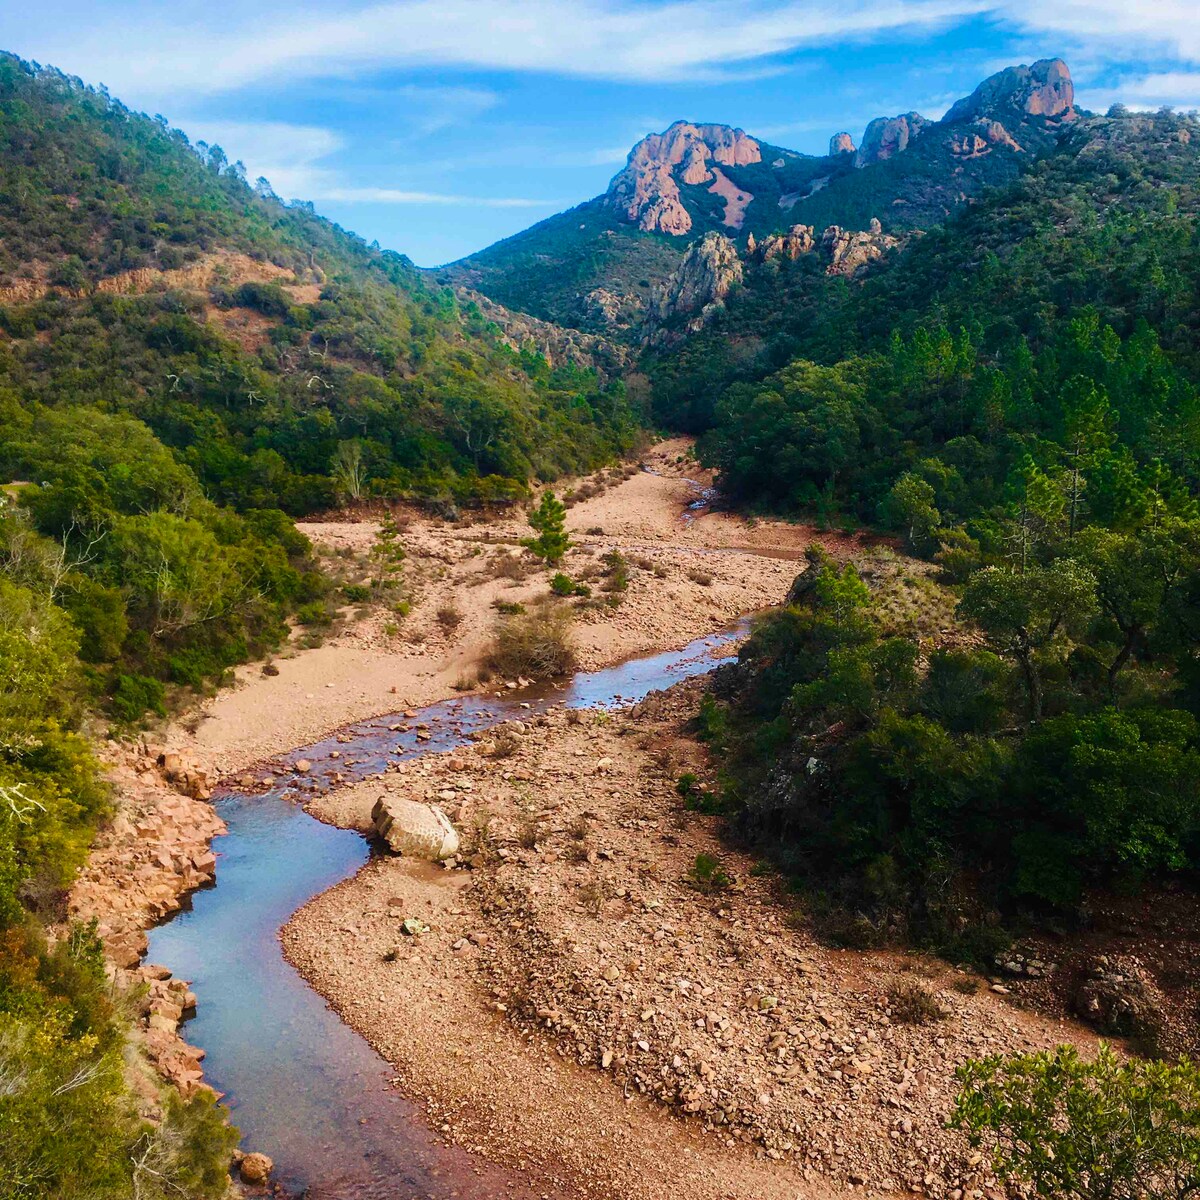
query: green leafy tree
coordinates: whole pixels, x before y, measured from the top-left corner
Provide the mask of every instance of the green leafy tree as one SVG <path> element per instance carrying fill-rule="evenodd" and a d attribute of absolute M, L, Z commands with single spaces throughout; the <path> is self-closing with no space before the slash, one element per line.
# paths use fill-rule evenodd
<path fill-rule="evenodd" d="M 1040 721 L 1043 711 L 1042 656 L 1048 654 L 1061 634 L 1095 611 L 1096 580 L 1086 568 L 1070 560 L 1060 560 L 1049 565 L 1032 567 L 1021 574 L 992 566 L 976 573 L 969 581 L 958 609 L 961 615 L 979 624 L 997 652 L 1013 659 L 1019 666 L 1026 688 L 1030 721 Z"/>
<path fill-rule="evenodd" d="M 538 536 L 522 540 L 522 545 L 551 566 L 559 564 L 572 544 L 565 530 L 566 506 L 550 491 L 546 491 L 537 507 L 529 514 L 528 522 Z"/>
<path fill-rule="evenodd" d="M 406 556 L 406 551 L 401 539 L 401 532 L 396 522 L 394 513 L 389 509 L 384 514 L 371 549 L 370 554 L 374 569 L 373 583 L 377 590 L 381 590 L 393 584 L 399 578 Z"/>
<path fill-rule="evenodd" d="M 1104 1043 L 1093 1062 L 1083 1061 L 1074 1047 L 1008 1057 L 995 1056 L 965 1064 L 956 1072 L 961 1088 L 950 1122 L 967 1133 L 973 1143 L 990 1149 L 995 1170 L 1006 1182 L 1044 1200 L 1183 1200 L 1200 1192 L 1200 1071 L 1192 1062 L 1123 1061 Z"/>
<path fill-rule="evenodd" d="M 941 523 L 941 515 L 935 503 L 936 493 L 931 483 L 907 471 L 895 483 L 881 507 L 885 519 L 895 527 L 903 530 L 908 546 L 917 553 L 926 551 L 932 547 L 935 531 Z"/>

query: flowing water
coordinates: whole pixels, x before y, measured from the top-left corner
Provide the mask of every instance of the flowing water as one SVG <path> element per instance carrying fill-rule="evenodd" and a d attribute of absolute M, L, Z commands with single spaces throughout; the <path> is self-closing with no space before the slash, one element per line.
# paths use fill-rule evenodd
<path fill-rule="evenodd" d="M 199 1009 L 184 1031 L 188 1040 L 206 1050 L 205 1076 L 226 1098 L 247 1148 L 267 1152 L 277 1163 L 276 1178 L 291 1195 L 330 1200 L 428 1200 L 533 1196 L 520 1180 L 432 1137 L 421 1110 L 391 1090 L 389 1065 L 357 1034 L 344 1024 L 283 958 L 277 933 L 297 907 L 359 870 L 373 851 L 359 834 L 323 825 L 299 807 L 305 793 L 366 777 L 401 759 L 462 746 L 472 732 L 556 706 L 615 707 L 714 668 L 720 651 L 743 634 L 745 626 L 697 640 L 681 650 L 635 659 L 606 670 L 579 674 L 564 688 L 495 699 L 472 697 L 432 705 L 410 720 L 391 715 L 358 723 L 342 734 L 297 750 L 288 759 L 309 759 L 309 773 L 283 775 L 262 795 L 223 790 L 213 802 L 229 830 L 212 845 L 218 857 L 216 884 L 195 894 L 189 907 L 150 934 L 149 959 L 192 981 Z"/>

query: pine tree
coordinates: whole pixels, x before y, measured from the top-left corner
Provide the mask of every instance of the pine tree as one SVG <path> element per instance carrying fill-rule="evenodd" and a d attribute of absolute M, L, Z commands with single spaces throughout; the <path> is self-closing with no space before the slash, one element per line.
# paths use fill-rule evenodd
<path fill-rule="evenodd" d="M 523 540 L 522 545 L 550 565 L 556 565 L 561 562 L 571 544 L 565 530 L 566 507 L 551 491 L 547 491 L 536 508 L 529 514 L 528 522 L 539 536 Z"/>

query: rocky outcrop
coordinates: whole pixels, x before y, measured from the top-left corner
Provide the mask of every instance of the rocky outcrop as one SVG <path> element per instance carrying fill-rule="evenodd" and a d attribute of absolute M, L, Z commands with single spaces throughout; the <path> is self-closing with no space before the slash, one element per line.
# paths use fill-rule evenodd
<path fill-rule="evenodd" d="M 797 224 L 786 233 L 770 235 L 758 242 L 751 241 L 747 247 L 748 255 L 760 262 L 782 259 L 794 261 L 804 255 L 818 251 L 827 259 L 826 273 L 833 275 L 853 275 L 900 244 L 901 239 L 883 232 L 879 220 L 873 219 L 866 231 L 850 231 L 837 226 L 826 227 L 818 242 L 812 226 Z"/>
<path fill-rule="evenodd" d="M 813 226 L 798 224 L 792 226 L 786 233 L 769 235 L 753 246 L 748 244 L 748 253 L 762 261 L 780 258 L 794 261 L 802 255 L 810 253 L 815 249 L 816 243 Z"/>
<path fill-rule="evenodd" d="M 949 144 L 951 151 L 958 158 L 978 158 L 990 153 L 993 148 L 999 146 L 1005 147 L 1015 152 L 1022 152 L 1023 148 L 1011 135 L 1003 124 L 997 121 L 980 118 L 952 137 Z"/>
<path fill-rule="evenodd" d="M 106 750 L 109 777 L 121 802 L 112 821 L 98 836 L 87 863 L 73 884 L 68 903 L 71 918 L 85 921 L 95 918 L 108 956 L 117 967 L 135 967 L 146 947 L 145 930 L 179 909 L 188 893 L 212 881 L 216 860 L 208 845 L 213 837 L 224 832 L 224 824 L 206 800 L 210 792 L 207 773 L 173 753 L 160 751 L 143 742 L 131 746 L 112 743 Z"/>
<path fill-rule="evenodd" d="M 849 132 L 841 131 L 831 137 L 829 145 L 829 157 L 835 157 L 842 154 L 854 153 L 856 149 L 852 136 Z"/>
<path fill-rule="evenodd" d="M 832 275 L 853 275 L 900 244 L 900 239 L 892 235 L 884 234 L 879 221 L 873 218 L 867 231 L 849 231 L 837 226 L 829 226 L 822 235 L 821 250 L 830 259 L 825 273 Z"/>
<path fill-rule="evenodd" d="M 916 111 L 890 118 L 881 117 L 875 119 L 868 124 L 861 144 L 855 156 L 855 168 L 862 168 L 878 162 L 886 161 L 907 150 L 913 140 L 917 138 L 930 122 Z"/>
<path fill-rule="evenodd" d="M 444 813 L 432 805 L 385 794 L 379 797 L 372 809 L 372 821 L 376 832 L 394 853 L 430 861 L 440 861 L 454 857 L 459 850 L 459 838 L 451 823 Z"/>
<path fill-rule="evenodd" d="M 981 83 L 970 96 L 956 102 L 942 119 L 942 124 L 954 124 L 983 118 L 1003 121 L 1007 118 L 1041 117 L 1062 120 L 1074 120 L 1078 115 L 1074 107 L 1074 90 L 1069 68 L 1060 58 L 1039 60 L 1031 66 L 1022 65 L 1006 68 Z"/>
<path fill-rule="evenodd" d="M 629 353 L 627 348 L 599 334 L 590 333 L 545 321 L 527 314 L 510 310 L 479 293 L 466 288 L 458 288 L 458 296 L 463 303 L 476 305 L 485 318 L 495 323 L 500 331 L 500 340 L 515 350 L 525 350 L 532 346 L 552 368 L 567 364 L 594 369 L 603 377 L 618 375 L 628 363 Z M 622 328 L 622 323 L 615 318 L 622 310 L 622 300 L 612 296 L 613 318 L 610 328 Z M 626 304 L 631 298 L 640 307 L 640 302 L 634 297 L 625 299 Z M 627 319 L 623 323 L 626 328 L 632 322 Z"/>
<path fill-rule="evenodd" d="M 1075 1013 L 1104 1033 L 1127 1037 L 1152 1037 L 1159 1027 L 1159 1014 L 1167 1008 L 1164 998 L 1141 963 L 1135 959 L 1101 955 L 1087 963 L 1084 978 L 1075 992 L 1072 1002 Z"/>
<path fill-rule="evenodd" d="M 690 332 L 701 328 L 734 287 L 743 280 L 743 264 L 732 241 L 720 233 L 710 232 L 691 246 L 671 279 L 655 292 L 651 305 L 651 321 L 658 325 L 689 316 L 687 327 Z"/>
<path fill-rule="evenodd" d="M 727 209 L 726 222 L 735 228 L 741 225 L 737 217 L 750 199 L 731 201 L 727 193 L 734 187 L 718 166 L 744 166 L 762 161 L 760 144 L 739 129 L 718 125 L 696 125 L 682 121 L 672 124 L 664 133 L 648 135 L 632 149 L 626 165 L 611 182 L 604 201 L 641 229 L 680 236 L 692 230 L 692 220 L 683 203 L 679 185 L 712 185 L 709 190 L 726 198 Z"/>

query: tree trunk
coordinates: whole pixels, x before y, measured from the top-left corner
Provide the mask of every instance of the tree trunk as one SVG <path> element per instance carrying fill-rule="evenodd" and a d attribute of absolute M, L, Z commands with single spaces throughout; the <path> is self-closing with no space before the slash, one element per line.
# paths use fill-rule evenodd
<path fill-rule="evenodd" d="M 1123 630 L 1125 637 L 1124 642 L 1108 670 L 1108 690 L 1110 699 L 1115 699 L 1115 689 L 1117 677 L 1130 658 L 1141 634 L 1141 627 L 1137 625 L 1132 625 L 1128 628 Z"/>
<path fill-rule="evenodd" d="M 1031 651 L 1025 650 L 1019 653 L 1019 661 L 1026 684 L 1029 702 L 1031 724 L 1039 723 L 1042 717 L 1043 701 L 1040 676 L 1034 663 Z"/>

